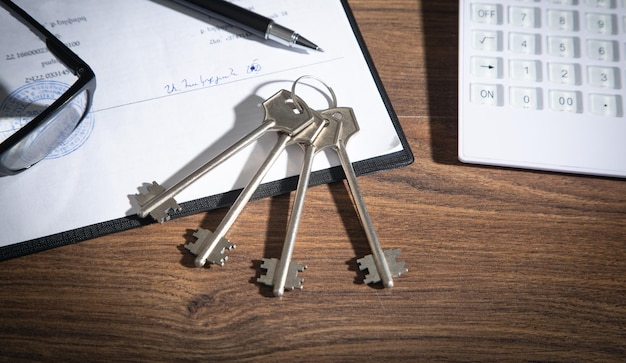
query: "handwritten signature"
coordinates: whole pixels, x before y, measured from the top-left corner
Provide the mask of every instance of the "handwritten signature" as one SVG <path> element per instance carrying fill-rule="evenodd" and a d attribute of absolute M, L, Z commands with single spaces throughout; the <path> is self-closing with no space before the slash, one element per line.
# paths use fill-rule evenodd
<path fill-rule="evenodd" d="M 195 77 L 185 78 L 177 82 L 170 82 L 163 87 L 167 95 L 179 92 L 208 87 L 230 82 L 242 77 L 261 72 L 262 67 L 259 61 L 256 59 L 242 67 L 237 69 L 230 67 L 219 73 L 209 74 L 211 75 L 201 74 Z"/>

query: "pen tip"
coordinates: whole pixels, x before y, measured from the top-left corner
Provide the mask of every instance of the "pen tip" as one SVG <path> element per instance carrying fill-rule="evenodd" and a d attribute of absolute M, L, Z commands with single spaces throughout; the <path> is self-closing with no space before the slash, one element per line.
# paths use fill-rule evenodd
<path fill-rule="evenodd" d="M 316 45 L 316 44 L 301 36 L 298 36 L 294 44 L 304 48 L 313 50 L 321 52 L 323 52 L 323 49 Z"/>

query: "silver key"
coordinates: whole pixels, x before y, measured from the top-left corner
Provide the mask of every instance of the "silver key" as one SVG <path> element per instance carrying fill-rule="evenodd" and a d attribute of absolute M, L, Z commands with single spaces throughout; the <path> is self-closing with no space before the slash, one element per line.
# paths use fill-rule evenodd
<path fill-rule="evenodd" d="M 384 287 L 393 287 L 393 277 L 397 277 L 408 271 L 403 262 L 396 262 L 396 258 L 399 252 L 383 252 L 359 187 L 356 174 L 349 159 L 346 149 L 346 144 L 350 137 L 358 131 L 359 127 L 352 109 L 346 107 L 330 108 L 322 112 L 332 122 L 327 128 L 332 127 L 334 119 L 337 126 L 337 131 L 334 142 L 334 148 L 338 155 L 347 180 L 349 189 L 356 207 L 358 215 L 367 237 L 372 254 L 365 257 L 357 261 L 360 265 L 361 270 L 368 270 L 369 274 L 365 281 L 367 284 L 382 281 Z"/>
<path fill-rule="evenodd" d="M 293 141 L 298 139 L 298 132 L 293 132 L 289 134 L 280 131 L 278 141 L 262 165 L 240 194 L 210 238 L 206 239 L 204 243 L 197 248 L 197 257 L 194 263 L 198 266 L 204 266 L 208 260 L 216 264 L 216 261 L 209 259 L 213 252 L 232 225 L 247 203 L 267 173 L 285 148 Z M 300 113 L 286 112 L 282 111 L 276 115 L 272 114 L 268 109 L 268 116 L 273 119 L 285 118 L 297 116 L 299 118 L 301 114 L 305 114 L 312 115 L 311 111 L 305 104 Z M 307 125 L 305 129 L 301 132 L 307 135 L 319 133 L 323 126 L 323 120 L 310 117 L 313 121 Z M 302 105 L 302 101 L 298 100 Z"/>
<path fill-rule="evenodd" d="M 297 288 L 302 289 L 303 279 L 298 277 L 298 273 L 306 269 L 306 265 L 297 263 L 291 261 L 296 237 L 304 202 L 305 197 L 309 182 L 314 156 L 321 150 L 318 140 L 322 140 L 329 122 L 318 112 L 312 111 L 316 119 L 316 121 L 321 127 L 308 133 L 304 132 L 298 135 L 295 141 L 302 147 L 305 152 L 302 169 L 300 175 L 287 231 L 280 259 L 272 258 L 264 258 L 261 268 L 266 270 L 266 274 L 259 277 L 256 281 L 271 286 L 275 286 L 273 292 L 275 296 L 283 296 L 285 288 L 291 290 Z"/>
<path fill-rule="evenodd" d="M 148 192 L 133 195 L 140 206 L 137 212 L 138 216 L 142 218 L 149 216 L 161 223 L 170 219 L 170 214 L 181 209 L 173 198 L 183 190 L 208 172 L 256 140 L 269 131 L 278 131 L 287 135 L 292 135 L 301 131 L 313 122 L 313 117 L 308 111 L 308 107 L 300 107 L 296 105 L 289 91 L 281 90 L 264 102 L 265 118 L 261 125 L 227 149 L 203 165 L 171 187 L 166 189 L 154 182 L 147 188 Z M 303 102 L 298 99 L 299 104 Z"/>

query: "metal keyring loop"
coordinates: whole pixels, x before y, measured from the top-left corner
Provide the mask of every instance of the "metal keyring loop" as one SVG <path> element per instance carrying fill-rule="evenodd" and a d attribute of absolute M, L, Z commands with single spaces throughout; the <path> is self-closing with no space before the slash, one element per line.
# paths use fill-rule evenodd
<path fill-rule="evenodd" d="M 324 82 L 318 78 L 310 75 L 305 75 L 296 79 L 293 83 L 291 89 L 291 93 L 295 104 L 299 112 L 303 112 L 303 108 L 298 100 L 302 99 L 296 95 L 295 90 L 297 83 L 306 78 L 313 79 L 317 81 L 323 85 L 329 92 L 331 96 L 332 102 L 330 108 L 337 108 L 337 99 L 333 89 Z"/>

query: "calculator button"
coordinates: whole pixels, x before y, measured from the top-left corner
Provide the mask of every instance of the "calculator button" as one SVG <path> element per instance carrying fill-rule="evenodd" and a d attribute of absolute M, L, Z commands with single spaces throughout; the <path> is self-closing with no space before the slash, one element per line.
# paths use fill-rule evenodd
<path fill-rule="evenodd" d="M 483 78 L 502 78 L 502 58 L 488 57 L 480 57 L 476 56 L 471 58 L 470 63 L 470 72 L 474 75 Z"/>
<path fill-rule="evenodd" d="M 557 5 L 577 5 L 577 1 L 579 0 L 548 0 L 547 3 L 549 3 Z"/>
<path fill-rule="evenodd" d="M 611 95 L 589 94 L 589 100 L 590 112 L 597 115 L 611 117 L 621 117 L 621 97 L 616 95 Z"/>
<path fill-rule="evenodd" d="M 589 58 L 593 60 L 608 61 L 618 61 L 618 52 L 615 50 L 618 48 L 617 43 L 613 41 L 606 40 L 588 39 L 587 42 L 587 54 Z"/>
<path fill-rule="evenodd" d="M 581 79 L 579 66 L 577 64 L 555 63 L 548 63 L 548 77 L 550 82 L 554 83 L 572 85 L 581 85 Z"/>
<path fill-rule="evenodd" d="M 578 31 L 578 13 L 574 11 L 566 10 L 560 10 L 548 9 L 547 12 L 547 17 L 548 27 L 553 30 L 568 31 Z"/>
<path fill-rule="evenodd" d="M 531 88 L 511 87 L 509 96 L 510 100 L 510 104 L 514 107 L 529 109 L 541 109 L 541 90 L 537 88 Z"/>
<path fill-rule="evenodd" d="M 502 45 L 501 32 L 497 31 L 473 30 L 472 33 L 472 45 L 473 49 L 483 51 L 502 51 Z"/>
<path fill-rule="evenodd" d="M 609 35 L 616 34 L 617 30 L 617 20 L 615 15 L 611 14 L 603 14 L 590 13 L 586 14 L 587 30 L 592 33 L 601 34 L 607 34 Z"/>
<path fill-rule="evenodd" d="M 616 89 L 620 88 L 620 82 L 619 69 L 611 67 L 589 66 L 587 69 L 588 78 L 588 82 L 591 86 L 607 88 Z"/>
<path fill-rule="evenodd" d="M 478 84 L 470 84 L 470 100 L 472 103 L 479 104 L 497 106 L 502 106 L 502 88 L 500 85 Z"/>
<path fill-rule="evenodd" d="M 541 64 L 539 61 L 527 60 L 510 60 L 509 65 L 509 69 L 510 77 L 515 80 L 522 81 L 529 81 L 536 82 L 541 80 Z"/>
<path fill-rule="evenodd" d="M 585 2 L 587 6 L 591 7 L 602 8 L 615 8 L 615 0 L 586 0 Z"/>
<path fill-rule="evenodd" d="M 540 54 L 540 40 L 539 36 L 535 34 L 515 33 L 509 33 L 509 49 L 511 52 L 523 54 Z"/>
<path fill-rule="evenodd" d="M 561 91 L 553 90 L 549 92 L 549 100 L 550 108 L 554 111 L 562 111 L 575 113 L 579 113 L 581 109 L 580 103 L 582 98 L 578 92 L 572 91 Z"/>
<path fill-rule="evenodd" d="M 519 7 L 513 6 L 509 8 L 509 24 L 519 27 L 535 28 L 540 26 L 540 14 L 538 8 L 530 7 Z"/>
<path fill-rule="evenodd" d="M 475 4 L 471 4 L 471 18 L 473 22 L 477 23 L 493 25 L 497 25 L 502 23 L 502 6 L 495 4 L 487 4 L 477 3 Z"/>
<path fill-rule="evenodd" d="M 547 51 L 549 55 L 556 57 L 575 58 L 579 58 L 579 42 L 578 38 L 572 37 L 548 36 L 547 41 Z"/>

